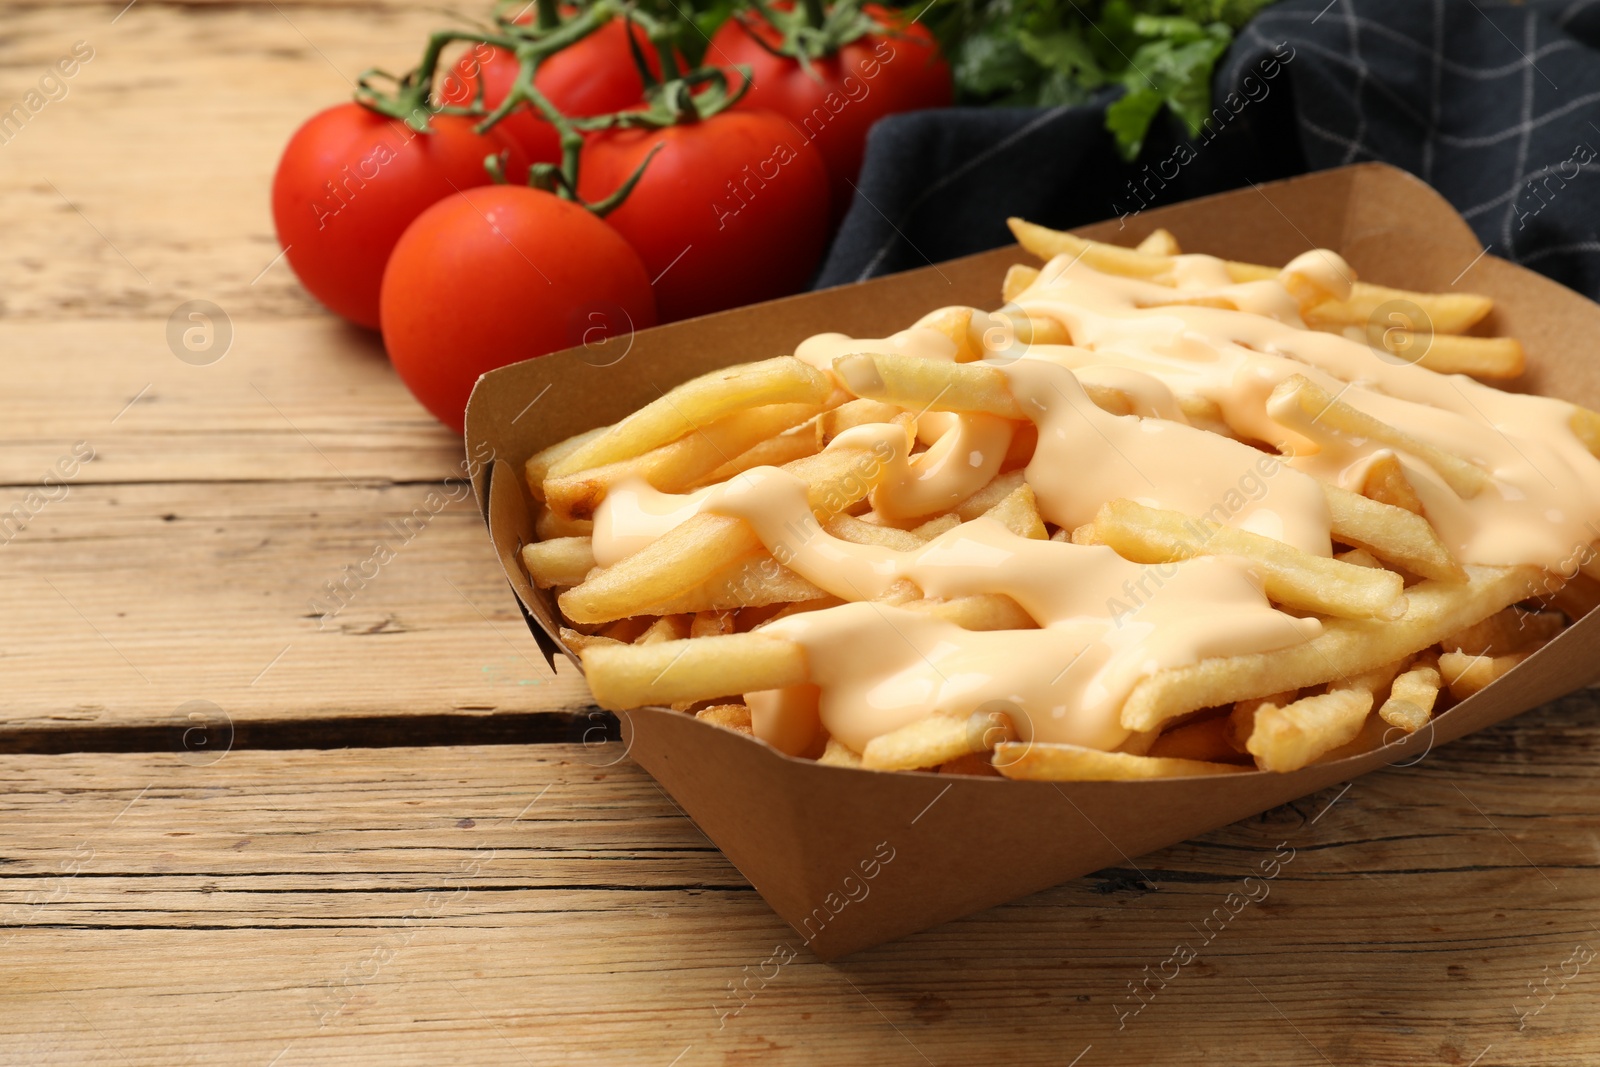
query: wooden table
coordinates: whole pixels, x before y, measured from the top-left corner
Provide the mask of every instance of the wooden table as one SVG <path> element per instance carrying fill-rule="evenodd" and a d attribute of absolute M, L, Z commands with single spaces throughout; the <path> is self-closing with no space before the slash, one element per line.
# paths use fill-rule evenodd
<path fill-rule="evenodd" d="M 167 4 L 0 4 L 0 106 L 19 99 L 78 40 L 95 56 L 0 149 L 0 514 L 22 505 L 27 525 L 0 534 L 0 777 L 4 782 L 0 861 L 0 1061 L 6 1064 L 623 1063 L 1158 1063 L 1575 1064 L 1596 1062 L 1600 932 L 1599 709 L 1589 692 L 1384 772 L 1079 881 L 830 965 L 819 964 L 645 774 L 569 724 L 588 696 L 572 671 L 549 672 L 534 651 L 469 503 L 453 505 L 403 542 L 394 528 L 459 462 L 459 447 L 395 382 L 374 339 L 322 315 L 277 258 L 265 193 L 278 150 L 305 115 L 345 96 L 363 66 L 404 67 L 439 16 L 426 4 Z M 234 331 L 227 356 L 205 367 L 176 360 L 164 336 L 173 309 L 196 298 L 218 304 Z M 1167 962 L 1264 857 L 1293 849 L 1294 860 L 1182 969 Z M 313 603 L 382 539 L 397 555 L 330 620 Z M 76 448 L 94 454 L 66 487 L 40 492 L 45 471 Z M 729 991 L 793 953 L 754 997 Z"/>

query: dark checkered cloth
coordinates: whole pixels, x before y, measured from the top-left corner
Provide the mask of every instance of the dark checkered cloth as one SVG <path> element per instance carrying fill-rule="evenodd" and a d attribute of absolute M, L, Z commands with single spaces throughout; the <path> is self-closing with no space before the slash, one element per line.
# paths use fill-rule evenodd
<path fill-rule="evenodd" d="M 892 117 L 874 127 L 857 195 L 818 280 L 832 286 L 1009 243 L 1003 219 L 1016 214 L 1054 226 L 1076 225 L 1243 185 L 1361 161 L 1379 160 L 1404 168 L 1436 187 L 1466 218 L 1490 250 L 1600 299 L 1600 0 L 1533 0 L 1514 6 L 1454 0 L 1288 0 L 1267 9 L 1245 27 L 1217 69 L 1213 121 L 1198 141 L 1184 139 L 1163 115 L 1136 163 L 1122 163 L 1101 123 L 1108 94 L 1090 106 L 1047 109 L 953 109 Z"/>

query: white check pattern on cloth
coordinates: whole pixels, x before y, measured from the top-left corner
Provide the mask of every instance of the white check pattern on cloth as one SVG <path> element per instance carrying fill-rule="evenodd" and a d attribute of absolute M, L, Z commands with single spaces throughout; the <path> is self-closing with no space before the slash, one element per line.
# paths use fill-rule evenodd
<path fill-rule="evenodd" d="M 1216 89 L 1221 93 L 1259 58 L 1285 39 L 1297 50 L 1290 67 L 1302 150 L 1311 170 L 1365 160 L 1381 160 L 1409 169 L 1441 191 L 1497 254 L 1538 267 L 1592 296 L 1600 296 L 1600 53 L 1600 0 L 1518 3 L 1432 0 L 1428 6 L 1341 0 L 1331 12 L 1316 0 L 1293 0 L 1264 10 L 1241 34 Z"/>

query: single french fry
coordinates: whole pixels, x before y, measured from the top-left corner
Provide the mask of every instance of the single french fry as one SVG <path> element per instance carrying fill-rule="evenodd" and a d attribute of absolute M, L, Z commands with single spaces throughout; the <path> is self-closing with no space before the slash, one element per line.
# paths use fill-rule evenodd
<path fill-rule="evenodd" d="M 1493 302 L 1489 297 L 1470 293 L 1417 293 L 1359 281 L 1352 285 L 1349 298 L 1345 300 L 1328 300 L 1306 308 L 1303 317 L 1308 326 L 1315 328 L 1327 325 L 1354 325 L 1366 327 L 1384 304 L 1403 302 L 1416 306 L 1422 315 L 1417 322 L 1406 316 L 1395 316 L 1400 321 L 1381 321 L 1375 324 L 1381 328 L 1397 327 L 1409 330 L 1427 330 L 1439 335 L 1460 334 L 1478 323 L 1493 309 Z"/>
<path fill-rule="evenodd" d="M 1002 472 L 1009 472 L 1026 466 L 1032 459 L 1037 447 L 1038 435 L 1037 426 L 1031 422 L 1023 422 L 1014 425 L 1010 443 L 1000 468 Z"/>
<path fill-rule="evenodd" d="M 1488 473 L 1459 457 L 1444 451 L 1357 409 L 1327 392 L 1304 376 L 1296 374 L 1287 378 L 1275 388 L 1267 402 L 1267 410 L 1274 420 L 1301 435 L 1315 441 L 1340 436 L 1367 439 L 1410 454 L 1432 467 L 1459 496 L 1470 499 L 1490 485 L 1492 480 Z"/>
<path fill-rule="evenodd" d="M 833 516 L 823 528 L 828 534 L 841 539 L 861 544 L 875 545 L 899 551 L 911 551 L 922 547 L 926 540 L 913 533 L 889 526 L 872 524 L 846 514 Z"/>
<path fill-rule="evenodd" d="M 522 559 L 532 581 L 537 588 L 568 587 L 579 585 L 596 566 L 591 539 L 587 537 L 564 537 L 527 544 L 522 548 Z"/>
<path fill-rule="evenodd" d="M 642 615 L 615 621 L 598 631 L 598 635 L 616 643 L 631 644 L 654 623 L 655 617 Z"/>
<path fill-rule="evenodd" d="M 817 454 L 819 450 L 816 431 L 810 425 L 802 425 L 756 444 L 692 484 L 690 488 L 698 488 L 726 481 L 743 472 L 761 466 L 784 466 L 797 460 Z"/>
<path fill-rule="evenodd" d="M 536 453 L 527 460 L 524 467 L 525 479 L 533 496 L 540 501 L 544 500 L 543 484 L 552 466 L 585 445 L 608 431 L 611 427 L 601 426 L 567 438 Z"/>
<path fill-rule="evenodd" d="M 1500 656 L 1472 655 L 1462 652 L 1445 652 L 1438 657 L 1439 672 L 1453 697 L 1458 700 L 1464 700 L 1488 687 L 1534 653 L 1538 648 L 1530 648 Z"/>
<path fill-rule="evenodd" d="M 758 552 L 731 560 L 706 576 L 700 583 L 642 609 L 656 615 L 684 613 L 719 612 L 819 601 L 828 596 L 824 591 L 799 575 L 781 565 L 767 552 Z"/>
<path fill-rule="evenodd" d="M 741 703 L 715 705 L 698 710 L 694 713 L 696 718 L 733 731 L 749 735 L 753 733 L 751 714 L 748 706 Z"/>
<path fill-rule="evenodd" d="M 1147 564 L 1174 562 L 1204 555 L 1223 555 L 1247 558 L 1262 577 L 1268 598 L 1288 607 L 1343 617 L 1393 619 L 1401 616 L 1405 609 L 1402 578 L 1393 572 L 1358 567 L 1329 558 L 1311 555 L 1280 541 L 1175 512 L 1147 507 L 1130 500 L 1116 500 L 1102 506 L 1090 527 L 1093 542 L 1108 545 L 1127 560 Z M 1075 542 L 1082 531 L 1074 531 Z"/>
<path fill-rule="evenodd" d="M 1032 488 L 1024 482 L 993 507 L 984 513 L 985 517 L 998 521 L 1020 537 L 1047 541 L 1048 535 Z"/>
<path fill-rule="evenodd" d="M 1036 268 L 1020 264 L 1013 264 L 1008 269 L 1002 284 L 1002 301 L 1007 304 L 1013 301 L 1039 280 L 1040 271 Z"/>
<path fill-rule="evenodd" d="M 817 416 L 821 409 L 815 404 L 798 403 L 765 405 L 736 412 L 640 455 L 590 469 L 547 478 L 544 484 L 544 499 L 556 514 L 577 519 L 589 519 L 610 488 L 627 478 L 641 478 L 654 488 L 666 492 L 683 492 L 735 457 Z M 815 438 L 814 432 L 797 436 Z"/>
<path fill-rule="evenodd" d="M 1425 654 L 1394 679 L 1388 697 L 1378 710 L 1379 719 L 1391 726 L 1413 733 L 1427 723 L 1431 717 L 1442 683 L 1436 656 Z"/>
<path fill-rule="evenodd" d="M 700 512 L 639 551 L 600 571 L 559 597 L 560 609 L 569 620 L 586 623 L 630 616 L 661 605 L 701 587 L 732 562 L 764 550 L 752 527 L 742 519 Z M 786 465 L 784 469 L 807 482 L 812 510 L 824 520 L 864 497 L 882 476 L 887 468 L 869 448 L 836 447 Z M 720 603 L 714 595 L 709 602 L 698 602 L 677 610 L 709 610 L 733 605 Z"/>
<path fill-rule="evenodd" d="M 1503 567 L 1467 566 L 1468 581 L 1461 583 L 1426 581 L 1407 589 L 1408 610 L 1400 620 L 1330 619 L 1316 637 L 1270 652 L 1210 658 L 1189 666 L 1158 671 L 1136 685 L 1122 709 L 1122 725 L 1129 730 L 1149 730 L 1200 709 L 1324 683 L 1331 678 L 1354 675 L 1380 667 L 1432 645 L 1465 626 L 1523 598 L 1541 571 L 1531 566 Z"/>
<path fill-rule="evenodd" d="M 1124 391 L 1091 382 L 1080 382 L 1090 400 L 1103 410 L 1115 415 L 1129 415 L 1135 412 L 1135 404 L 1133 398 Z"/>
<path fill-rule="evenodd" d="M 968 630 L 983 631 L 1018 629 L 1038 629 L 1038 624 L 1014 599 L 1004 594 L 976 594 L 968 596 L 945 599 L 919 599 L 905 602 L 902 606 L 912 610 L 923 611 Z"/>
<path fill-rule="evenodd" d="M 962 521 L 959 516 L 952 512 L 931 519 L 916 527 L 910 532 L 924 542 L 932 539 L 958 526 Z"/>
<path fill-rule="evenodd" d="M 592 694 L 599 706 L 616 711 L 653 704 L 703 700 L 808 683 L 809 677 L 804 650 L 794 642 L 755 632 L 641 645 L 593 646 L 579 653 Z"/>
<path fill-rule="evenodd" d="M 983 358 L 996 353 L 1009 351 L 1016 345 L 1064 345 L 1072 343 L 1070 332 L 1062 321 L 1046 315 L 1034 313 L 1016 305 L 1008 304 L 993 312 L 975 311 L 968 322 L 968 343 L 976 358 Z"/>
<path fill-rule="evenodd" d="M 1289 690 L 1263 697 L 1236 701 L 1227 717 L 1227 725 L 1224 731 L 1224 738 L 1236 754 L 1248 754 L 1247 742 L 1254 729 L 1255 717 L 1260 710 L 1269 706 L 1284 707 L 1298 699 L 1299 690 Z"/>
<path fill-rule="evenodd" d="M 1330 513 L 1332 534 L 1335 540 L 1367 551 L 1378 558 L 1421 576 L 1447 582 L 1465 581 L 1466 573 L 1425 518 L 1399 507 L 1392 506 L 1325 483 L 1323 487 Z"/>
<path fill-rule="evenodd" d="M 685 614 L 673 614 L 659 617 L 635 640 L 635 644 L 643 645 L 667 641 L 687 639 L 690 635 L 690 616 Z"/>
<path fill-rule="evenodd" d="M 1266 706 L 1257 712 L 1247 746 L 1261 770 L 1280 772 L 1296 770 L 1308 765 L 1327 752 L 1351 741 L 1359 732 L 1373 704 L 1373 693 L 1365 687 L 1333 689 L 1324 694 L 1302 698 L 1284 707 Z"/>
<path fill-rule="evenodd" d="M 1423 504 L 1407 478 L 1397 455 L 1389 450 L 1378 454 L 1369 467 L 1360 490 L 1361 495 L 1378 502 L 1401 508 L 1418 515 L 1423 515 Z"/>
<path fill-rule="evenodd" d="M 975 308 L 964 306 L 948 306 L 923 315 L 914 325 L 935 330 L 949 339 L 956 346 L 955 362 L 969 362 L 983 358 L 984 354 L 980 339 L 974 335 L 971 325 L 974 316 L 980 313 Z"/>
<path fill-rule="evenodd" d="M 813 600 L 786 603 L 769 616 L 757 619 L 750 618 L 752 611 L 765 611 L 769 608 L 750 609 L 740 612 L 740 629 L 745 631 L 758 629 L 770 623 L 798 614 L 844 604 L 844 600 L 830 594 L 826 594 Z"/>
<path fill-rule="evenodd" d="M 1186 422 L 1193 427 L 1234 439 L 1238 439 L 1238 435 L 1227 422 L 1221 405 L 1208 397 L 1186 394 L 1179 394 L 1176 399 Z"/>
<path fill-rule="evenodd" d="M 587 537 L 591 536 L 593 531 L 593 521 L 586 519 L 574 519 L 557 514 L 541 504 L 536 513 L 535 520 L 535 535 L 541 541 L 564 537 L 578 536 Z"/>
<path fill-rule="evenodd" d="M 1600 413 L 1577 406 L 1569 420 L 1569 426 L 1574 434 L 1593 455 L 1600 459 Z"/>
<path fill-rule="evenodd" d="M 816 421 L 819 447 L 825 447 L 845 431 L 861 425 L 890 422 L 903 410 L 895 405 L 875 400 L 858 398 L 848 401 L 819 415 Z"/>
<path fill-rule="evenodd" d="M 569 627 L 561 626 L 559 630 L 561 643 L 574 652 L 580 652 L 591 645 L 606 644 L 618 645 L 623 643 L 607 637 L 593 634 L 586 634 Z"/>
<path fill-rule="evenodd" d="M 856 353 L 836 358 L 833 369 L 849 390 L 861 397 L 890 402 L 913 411 L 983 412 L 1020 420 L 1025 415 L 1012 396 L 1004 373 L 996 367 L 979 363 L 948 363 L 895 353 Z"/>
<path fill-rule="evenodd" d="M 1383 569 L 1383 564 L 1367 550 L 1359 548 L 1354 548 L 1338 554 L 1333 558 L 1353 565 L 1377 569 Z"/>
<path fill-rule="evenodd" d="M 902 606 L 923 598 L 922 590 L 910 579 L 900 578 L 891 583 L 882 593 L 871 599 L 876 603 L 892 606 Z"/>
<path fill-rule="evenodd" d="M 1402 360 L 1442 374 L 1467 374 L 1478 378 L 1498 380 L 1516 378 L 1526 370 L 1526 355 L 1523 346 L 1515 338 L 1463 336 L 1440 333 L 1421 333 L 1400 329 L 1389 329 L 1377 334 L 1375 338 L 1383 349 Z"/>
<path fill-rule="evenodd" d="M 1134 249 L 1144 255 L 1167 256 L 1175 256 L 1182 253 L 1178 242 L 1172 233 L 1164 228 L 1157 228 L 1136 245 Z"/>
<path fill-rule="evenodd" d="M 1557 587 L 1553 578 L 1548 584 L 1554 590 L 1547 597 L 1548 603 L 1564 613 L 1574 622 L 1584 617 L 1591 611 L 1600 606 L 1600 582 L 1581 573 Z"/>
<path fill-rule="evenodd" d="M 960 521 L 970 521 L 990 510 L 1025 483 L 1025 471 L 1017 470 L 996 476 L 986 485 L 956 507 L 954 513 Z"/>
<path fill-rule="evenodd" d="M 1378 749 L 1393 740 L 1393 729 L 1376 714 L 1369 714 L 1363 722 L 1355 737 L 1350 741 L 1324 753 L 1317 762 L 1328 763 L 1365 754 Z"/>
<path fill-rule="evenodd" d="M 861 755 L 850 748 L 836 738 L 829 737 L 822 755 L 818 758 L 817 762 L 826 765 L 855 768 L 861 767 L 862 763 Z"/>
<path fill-rule="evenodd" d="M 561 476 L 635 457 L 736 412 L 760 405 L 798 403 L 823 405 L 833 387 L 827 375 L 790 355 L 767 360 L 718 370 L 679 385 L 552 464 L 548 476 Z"/>
<path fill-rule="evenodd" d="M 691 621 L 689 636 L 697 638 L 732 633 L 736 630 L 734 611 L 703 610 L 695 613 Z"/>
<path fill-rule="evenodd" d="M 868 769 L 891 770 L 910 770 L 932 767 L 971 753 L 992 750 L 997 744 L 1013 740 L 1017 735 L 1009 716 L 1000 711 L 979 712 L 966 717 L 934 715 L 870 740 L 862 751 L 862 766 Z"/>
<path fill-rule="evenodd" d="M 1093 269 L 1122 276 L 1153 280 L 1170 275 L 1173 266 L 1169 257 L 1152 255 L 1135 250 L 1089 240 L 1061 231 L 1057 231 L 1015 217 L 1007 219 L 1007 224 L 1019 244 L 1029 252 L 1047 261 L 1063 255 L 1086 264 Z"/>
<path fill-rule="evenodd" d="M 1248 772 L 1255 768 L 1228 763 L 1217 763 L 1178 758 L 1145 756 L 1101 751 L 1068 744 L 1050 744 L 1039 742 L 1007 742 L 996 746 L 993 763 L 1007 778 L 1052 781 L 1104 781 L 1196 776 Z"/>
<path fill-rule="evenodd" d="M 1236 758 L 1237 752 L 1228 740 L 1229 717 L 1219 715 L 1178 726 L 1158 736 L 1145 754 L 1152 757 L 1185 759 L 1203 762 L 1229 762 Z"/>
<path fill-rule="evenodd" d="M 1557 636 L 1565 627 L 1565 621 L 1556 613 L 1528 612 L 1512 606 L 1485 618 L 1442 640 L 1439 645 L 1443 650 L 1462 652 L 1470 656 L 1497 655 L 1519 651 L 1531 645 L 1542 645 Z"/>

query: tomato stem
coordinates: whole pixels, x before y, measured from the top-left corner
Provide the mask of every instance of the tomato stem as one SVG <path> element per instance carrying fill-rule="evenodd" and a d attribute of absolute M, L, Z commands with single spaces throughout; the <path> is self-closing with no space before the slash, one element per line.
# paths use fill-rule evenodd
<path fill-rule="evenodd" d="M 747 0 L 752 12 L 736 12 L 734 16 L 757 45 L 772 54 L 795 59 L 806 70 L 812 73 L 811 61 L 834 55 L 844 46 L 868 34 L 899 35 L 897 28 L 874 17 L 863 10 L 861 0 L 836 0 L 831 4 L 825 4 L 825 0 L 802 0 L 798 8 L 777 9 L 765 0 Z M 765 39 L 768 33 L 776 33 L 778 40 L 774 43 Z"/>
<path fill-rule="evenodd" d="M 429 36 L 417 67 L 399 78 L 375 68 L 364 72 L 358 82 L 356 101 L 377 113 L 400 120 L 420 133 L 430 133 L 429 118 L 441 114 L 479 117 L 475 130 L 484 134 L 524 104 L 557 131 L 561 152 L 561 163 L 539 162 L 529 168 L 528 184 L 574 202 L 601 217 L 620 206 L 637 185 L 660 146 L 656 145 L 620 187 L 599 202 L 585 202 L 577 194 L 579 166 L 585 131 L 632 128 L 654 129 L 706 120 L 735 105 L 750 88 L 752 75 L 749 66 L 734 67 L 740 78 L 737 88 L 730 83 L 728 70 L 706 66 L 684 72 L 673 44 L 673 26 L 625 0 L 597 0 L 563 21 L 557 0 L 536 0 L 537 20 L 532 26 L 517 21 L 522 13 L 508 15 L 506 4 L 496 4 L 494 30 L 443 30 Z M 535 78 L 543 60 L 600 29 L 612 18 L 623 18 L 628 42 L 646 90 L 644 108 L 583 118 L 565 115 L 536 87 Z M 459 42 L 503 50 L 516 58 L 518 70 L 505 98 L 491 109 L 486 105 L 484 79 L 478 76 L 472 100 L 466 105 L 449 105 L 436 100 L 435 83 L 445 48 Z M 637 23 L 660 58 L 660 76 L 653 71 L 632 28 Z M 497 155 L 484 159 L 485 169 L 496 183 L 505 183 L 505 158 Z M 823 18 L 822 0 L 804 0 L 809 11 Z M 380 79 L 393 87 L 386 93 L 373 84 Z M 763 0 L 752 0 L 766 14 Z"/>

